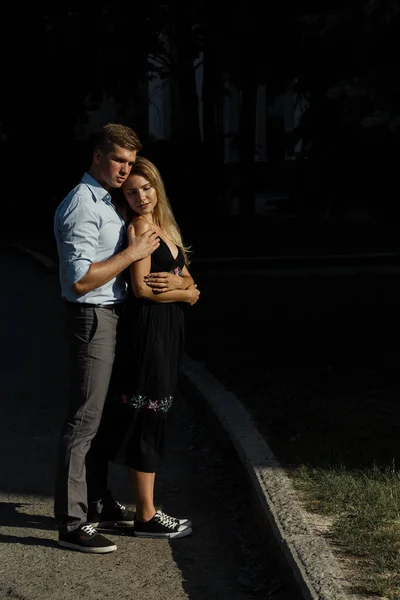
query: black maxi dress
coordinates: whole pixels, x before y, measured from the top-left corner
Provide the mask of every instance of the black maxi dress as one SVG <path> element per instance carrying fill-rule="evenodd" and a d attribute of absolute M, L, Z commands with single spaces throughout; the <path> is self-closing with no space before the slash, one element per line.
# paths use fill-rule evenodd
<path fill-rule="evenodd" d="M 103 417 L 103 425 L 108 431 L 108 457 L 114 463 L 124 465 L 140 471 L 149 472 L 157 472 L 164 454 L 167 417 L 175 396 L 184 344 L 184 303 L 177 302 L 161 303 L 135 297 L 130 285 L 124 313 L 120 318 L 119 330 L 113 376 L 108 399 Z M 184 265 L 184 257 L 180 248 L 175 259 L 166 243 L 160 237 L 160 245 L 151 256 L 151 272 L 161 272 L 166 271 L 180 275 Z"/>

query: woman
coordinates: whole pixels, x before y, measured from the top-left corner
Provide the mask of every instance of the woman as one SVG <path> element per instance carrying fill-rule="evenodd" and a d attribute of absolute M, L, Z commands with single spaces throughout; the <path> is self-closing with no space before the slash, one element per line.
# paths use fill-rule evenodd
<path fill-rule="evenodd" d="M 170 517 L 161 511 L 157 511 L 154 505 L 154 481 L 164 450 L 166 421 L 175 394 L 184 342 L 184 305 L 195 305 L 200 293 L 188 270 L 188 249 L 184 244 L 165 191 L 164 185 L 158 170 L 152 163 L 143 157 L 139 157 L 122 187 L 123 197 L 122 212 L 127 220 L 133 223 L 136 235 L 140 235 L 150 228 L 155 228 L 160 238 L 160 245 L 151 256 L 134 263 L 130 269 L 130 284 L 125 314 L 120 323 L 120 339 L 116 359 L 112 401 L 107 404 L 115 411 L 115 417 L 105 419 L 109 424 L 114 423 L 109 433 L 111 462 L 129 466 L 136 503 L 136 516 L 133 533 L 139 537 L 184 537 L 192 532 L 190 520 Z"/>

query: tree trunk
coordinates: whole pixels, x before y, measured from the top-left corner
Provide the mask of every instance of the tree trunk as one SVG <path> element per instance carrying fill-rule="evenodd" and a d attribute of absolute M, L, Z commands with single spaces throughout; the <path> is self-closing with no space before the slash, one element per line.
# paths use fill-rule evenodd
<path fill-rule="evenodd" d="M 225 218 L 229 210 L 227 188 L 225 177 L 224 124 L 223 118 L 224 104 L 224 82 L 219 59 L 215 35 L 212 31 L 205 31 L 204 42 L 203 76 L 202 97 L 204 153 L 207 159 L 207 163 L 211 163 L 215 179 L 214 193 L 216 204 L 216 213 Z"/>
<path fill-rule="evenodd" d="M 257 97 L 257 85 L 255 75 L 251 67 L 252 63 L 252 58 L 249 51 L 243 51 L 241 70 L 241 100 L 239 120 L 239 215 L 246 219 L 251 219 L 255 213 L 255 196 L 256 188 L 255 179 L 256 175 L 255 170 L 255 135 L 256 119 Z"/>
<path fill-rule="evenodd" d="M 176 79 L 178 86 L 179 101 L 175 107 L 173 128 L 174 136 L 177 142 L 184 145 L 186 155 L 190 154 L 191 150 L 198 150 L 201 140 L 200 131 L 198 101 L 198 97 L 196 85 L 196 76 L 194 62 L 196 56 L 196 52 L 192 35 L 192 25 L 190 9 L 185 2 L 175 13 L 174 34 L 174 38 L 172 42 L 176 50 L 176 61 L 175 65 Z"/>

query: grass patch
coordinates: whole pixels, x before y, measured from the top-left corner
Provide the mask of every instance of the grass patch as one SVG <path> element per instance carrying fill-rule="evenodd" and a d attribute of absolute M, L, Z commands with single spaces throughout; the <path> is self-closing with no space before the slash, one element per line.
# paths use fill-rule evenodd
<path fill-rule="evenodd" d="M 326 469 L 313 469 L 303 466 L 292 473 L 293 482 L 300 493 L 307 509 L 312 512 L 332 517 L 332 525 L 329 532 L 333 543 L 349 555 L 361 560 L 363 565 L 362 574 L 354 585 L 355 591 L 378 594 L 392 600 L 400 600 L 400 473 L 393 466 L 384 470 L 377 467 L 368 470 L 350 471 L 345 467 Z"/>

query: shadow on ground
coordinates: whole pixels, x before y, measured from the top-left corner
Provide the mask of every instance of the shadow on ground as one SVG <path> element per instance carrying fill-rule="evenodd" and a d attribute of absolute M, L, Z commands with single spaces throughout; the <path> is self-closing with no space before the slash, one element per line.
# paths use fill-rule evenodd
<path fill-rule="evenodd" d="M 271 597 L 284 600 L 286 593 L 272 557 L 258 537 L 257 526 L 248 511 L 246 482 L 234 463 L 219 453 L 206 424 L 202 424 L 183 397 L 178 398 L 171 413 L 168 451 L 164 465 L 156 480 L 156 503 L 171 514 L 190 517 L 195 525 L 193 535 L 179 541 L 133 539 L 131 531 L 115 531 L 108 535 L 118 543 L 118 552 L 107 558 L 107 569 L 79 554 L 58 549 L 52 511 L 56 454 L 60 425 L 65 412 L 68 394 L 68 357 L 63 324 L 63 305 L 60 298 L 56 273 L 47 273 L 31 262 L 12 254 L 0 257 L 2 268 L 9 284 L 10 294 L 0 298 L 4 344 L 0 369 L 2 385 L 0 453 L 8 458 L 0 466 L 0 553 L 8 560 L 6 585 L 21 597 L 53 598 L 66 572 L 60 565 L 64 560 L 69 562 L 68 589 L 61 589 L 72 598 L 83 579 L 90 584 L 89 598 L 98 597 L 98 588 L 113 596 L 117 584 L 125 597 L 165 597 L 165 589 L 171 590 L 170 597 L 197 599 L 221 597 L 236 600 Z M 111 465 L 110 489 L 118 500 L 133 508 L 133 498 L 126 469 Z M 22 580 L 18 566 L 23 559 L 25 566 Z M 46 581 L 37 581 L 37 572 Z"/>

